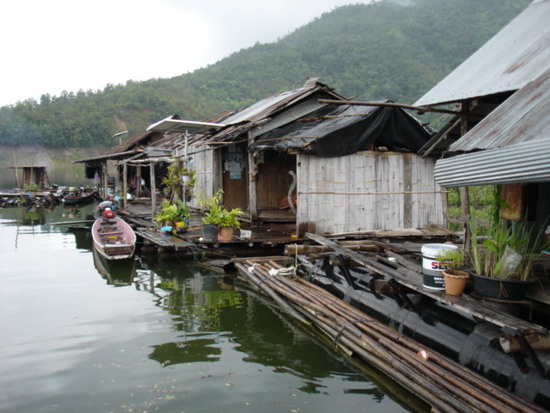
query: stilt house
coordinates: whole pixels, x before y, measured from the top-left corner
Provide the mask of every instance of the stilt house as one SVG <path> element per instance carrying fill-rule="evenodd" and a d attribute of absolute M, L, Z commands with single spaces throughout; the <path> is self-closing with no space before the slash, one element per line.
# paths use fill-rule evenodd
<path fill-rule="evenodd" d="M 300 89 L 265 99 L 222 121 L 228 126 L 216 133 L 193 143 L 190 151 L 198 178 L 195 190 L 210 195 L 219 188 L 224 189 L 224 203 L 228 208 L 239 207 L 246 211 L 249 219 L 255 222 L 280 221 L 295 223 L 297 233 L 302 234 L 307 231 L 321 233 L 355 233 L 381 229 L 407 229 L 446 225 L 446 195 L 435 182 L 433 176 L 434 160 L 429 157 L 423 158 L 415 154 L 432 136 L 431 131 L 403 110 L 395 107 L 360 107 L 348 105 L 331 106 L 319 101 L 336 98 L 341 102 L 346 102 L 326 86 L 312 78 Z"/>

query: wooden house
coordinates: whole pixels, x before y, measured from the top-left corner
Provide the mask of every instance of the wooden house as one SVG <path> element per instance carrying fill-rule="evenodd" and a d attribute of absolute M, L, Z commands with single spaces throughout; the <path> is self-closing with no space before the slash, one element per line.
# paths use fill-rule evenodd
<path fill-rule="evenodd" d="M 414 153 L 431 138 L 432 132 L 400 108 L 377 106 L 328 105 L 319 101 L 336 98 L 341 104 L 346 102 L 326 86 L 312 78 L 300 89 L 265 99 L 223 120 L 226 126 L 216 133 L 191 143 L 190 152 L 198 178 L 195 190 L 208 196 L 220 188 L 224 190 L 224 204 L 229 208 L 238 207 L 246 211 L 251 222 L 291 222 L 296 224 L 296 232 L 300 235 L 306 232 L 329 233 L 357 233 L 381 229 L 412 229 L 446 225 L 446 195 L 433 180 L 434 160 L 428 157 L 422 158 Z"/>
<path fill-rule="evenodd" d="M 190 140 L 189 151 L 197 177 L 195 192 L 211 197 L 219 188 L 224 190 L 224 204 L 229 208 L 240 208 L 248 212 L 251 220 L 256 222 L 258 209 L 255 205 L 259 202 L 265 214 L 269 214 L 269 219 L 276 219 L 279 214 L 279 201 L 287 192 L 291 180 L 286 171 L 284 179 L 267 179 L 267 183 L 263 181 L 258 183 L 257 172 L 250 166 L 255 164 L 252 153 L 247 150 L 249 143 L 260 134 L 292 121 L 324 105 L 319 103 L 319 99 L 341 99 L 343 98 L 315 78 L 311 78 L 300 88 L 265 98 L 237 112 L 218 115 L 215 121 L 226 125 L 214 134 Z M 255 186 L 265 184 L 270 186 L 263 189 L 264 198 L 256 199 L 257 193 Z M 267 168 L 264 173 L 268 173 Z"/>

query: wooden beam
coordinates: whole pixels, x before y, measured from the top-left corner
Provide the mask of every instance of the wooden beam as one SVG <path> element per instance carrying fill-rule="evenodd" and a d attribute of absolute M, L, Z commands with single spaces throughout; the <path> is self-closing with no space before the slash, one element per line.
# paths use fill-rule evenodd
<path fill-rule="evenodd" d="M 248 195 L 249 203 L 248 207 L 250 218 L 252 222 L 256 222 L 258 218 L 257 205 L 257 179 L 258 169 L 255 155 L 257 152 L 248 151 L 248 171 L 249 175 L 248 184 Z M 250 131 L 248 134 L 248 143 L 250 146 L 254 139 Z"/>
<path fill-rule="evenodd" d="M 155 171 L 155 162 L 151 160 L 150 165 L 150 181 L 151 203 L 151 208 L 152 206 L 151 216 L 154 216 L 156 209 L 156 192 Z"/>
<path fill-rule="evenodd" d="M 127 188 L 127 164 L 125 161 L 123 164 L 123 207 L 126 207 L 127 205 L 127 193 L 128 195 Z"/>
<path fill-rule="evenodd" d="M 331 104 L 346 105 L 366 106 L 387 107 L 398 107 L 398 108 L 414 110 L 418 112 L 431 112 L 449 114 L 456 115 L 460 115 L 461 112 L 454 111 L 441 109 L 437 109 L 429 107 L 421 107 L 415 106 L 396 103 L 386 102 L 367 102 L 355 101 L 337 100 L 319 99 L 319 103 Z"/>
<path fill-rule="evenodd" d="M 472 236 L 470 223 L 471 219 L 470 209 L 469 192 L 467 187 L 462 186 L 459 189 L 460 198 L 461 202 L 461 211 L 463 216 L 464 222 L 464 243 L 463 247 L 464 251 L 469 252 L 471 247 L 471 240 Z M 461 136 L 463 136 L 468 132 L 469 126 L 469 122 L 468 118 L 469 112 L 469 101 L 463 101 L 462 104 L 461 129 Z"/>

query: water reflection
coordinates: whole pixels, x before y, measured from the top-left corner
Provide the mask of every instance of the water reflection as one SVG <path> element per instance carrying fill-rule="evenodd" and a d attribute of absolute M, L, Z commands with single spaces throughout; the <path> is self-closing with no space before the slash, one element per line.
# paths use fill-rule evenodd
<path fill-rule="evenodd" d="M 216 361 L 220 360 L 221 349 L 216 346 L 216 340 L 213 338 L 194 338 L 186 341 L 167 343 L 155 346 L 153 351 L 149 356 L 150 359 L 158 361 L 163 366 L 167 366 L 182 363 L 201 362 Z"/>
<path fill-rule="evenodd" d="M 33 205 L 29 207 L 16 207 L 0 208 L 0 218 L 8 220 L 13 220 L 13 224 L 25 226 L 40 226 L 50 224 L 56 225 L 64 223 L 74 222 L 77 224 L 89 223 L 94 220 L 94 216 L 96 205 L 92 204 L 79 207 L 49 206 L 49 207 Z"/>
<path fill-rule="evenodd" d="M 303 386 L 303 390 L 309 392 L 321 392 L 318 379 L 333 375 L 333 370 L 327 368 L 327 354 L 323 349 L 311 346 L 311 341 L 305 334 L 296 329 L 292 321 L 250 298 L 245 291 L 234 288 L 232 279 L 222 275 L 213 275 L 209 270 L 197 268 L 190 269 L 181 265 L 173 267 L 166 264 L 155 268 L 159 273 L 152 270 L 138 271 L 139 275 L 135 280 L 139 290 L 153 292 L 159 299 L 157 304 L 173 316 L 173 328 L 181 333 L 183 340 L 154 346 L 150 357 L 163 366 L 185 363 L 213 361 L 219 360 L 223 346 L 218 338 L 220 334 L 227 338 L 238 352 L 243 354 L 243 362 L 272 367 L 275 373 L 289 374 L 306 381 Z M 175 267 L 180 269 L 177 276 L 165 276 L 175 272 Z M 208 333 L 217 333 L 218 339 L 210 337 Z M 323 363 L 319 364 L 319 359 L 324 359 Z M 337 370 L 336 363 L 332 366 Z"/>
<path fill-rule="evenodd" d="M 97 251 L 93 246 L 93 242 L 90 230 L 83 232 L 87 234 L 85 238 L 90 240 L 90 244 L 88 248 L 92 250 L 94 266 L 100 275 L 106 280 L 107 284 L 117 286 L 127 286 L 131 285 L 136 274 L 137 262 L 134 257 L 126 260 L 118 260 L 108 261 L 101 255 Z M 84 231 L 76 231 L 75 238 L 77 233 L 81 233 Z"/>
<path fill-rule="evenodd" d="M 105 264 L 94 257 L 90 234 L 85 224 L 52 225 L 56 222 L 74 222 L 88 217 L 84 207 L 69 213 L 60 207 L 45 213 L 46 225 L 22 225 L 22 212 L 0 209 L 0 228 L 3 259 L 13 265 L 13 270 L 1 272 L 0 314 L 6 325 L 0 339 L 0 363 L 3 367 L 0 385 L 5 390 L 0 396 L 0 410 L 8 412 L 139 412 L 260 411 L 265 412 L 296 411 L 407 411 L 415 404 L 400 404 L 392 399 L 403 389 L 386 390 L 384 378 L 369 380 L 338 358 L 330 345 L 320 345 L 307 330 L 272 307 L 272 303 L 225 274 L 202 264 L 137 257 L 121 266 Z M 19 235 L 19 245 L 12 246 Z"/>

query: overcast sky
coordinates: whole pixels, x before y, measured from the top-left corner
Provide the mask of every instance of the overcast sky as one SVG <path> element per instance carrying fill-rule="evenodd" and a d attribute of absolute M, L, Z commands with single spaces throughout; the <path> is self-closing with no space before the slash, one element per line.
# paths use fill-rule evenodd
<path fill-rule="evenodd" d="M 115 84 L 124 83 L 128 80 L 143 80 L 176 76 L 216 62 L 236 51 L 252 46 L 257 42 L 263 43 L 272 42 L 340 5 L 371 2 L 351 0 L 98 0 L 91 1 L 74 0 L 0 0 L 2 55 L 0 70 L 0 107 L 30 98 L 38 100 L 42 94 L 58 95 L 64 90 L 70 91 L 103 89 L 108 83 Z"/>

